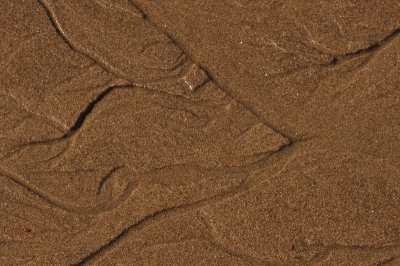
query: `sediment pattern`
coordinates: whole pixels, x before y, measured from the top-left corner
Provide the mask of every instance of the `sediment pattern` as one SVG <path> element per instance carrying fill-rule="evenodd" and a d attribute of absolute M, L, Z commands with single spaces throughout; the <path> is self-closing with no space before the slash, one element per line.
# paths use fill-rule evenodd
<path fill-rule="evenodd" d="M 0 7 L 1 56 L 0 92 L 0 265 L 398 265 L 400 261 L 400 89 L 400 34 L 400 5 L 395 1 L 378 2 L 336 1 L 324 4 L 273 1 L 183 1 L 107 0 L 27 0 L 1 2 Z"/>

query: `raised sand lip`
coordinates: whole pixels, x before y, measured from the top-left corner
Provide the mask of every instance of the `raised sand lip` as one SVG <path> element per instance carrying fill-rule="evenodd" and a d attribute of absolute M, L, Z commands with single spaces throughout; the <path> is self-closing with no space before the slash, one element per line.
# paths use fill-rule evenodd
<path fill-rule="evenodd" d="M 295 1 L 279 2 L 250 1 L 106 0 L 63 1 L 59 0 L 27 0 L 0 4 L 1 44 L 3 55 L 0 60 L 0 265 L 366 265 L 399 265 L 400 130 L 399 87 L 400 7 L 395 0 L 350 3 L 345 1 L 299 3 Z"/>

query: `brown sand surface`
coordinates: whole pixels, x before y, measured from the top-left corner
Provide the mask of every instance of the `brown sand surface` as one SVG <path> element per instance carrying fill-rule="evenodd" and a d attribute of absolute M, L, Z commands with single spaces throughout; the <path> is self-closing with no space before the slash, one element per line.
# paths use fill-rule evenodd
<path fill-rule="evenodd" d="M 400 2 L 396 0 L 275 1 L 253 0 L 156 0 L 22 0 L 0 1 L 0 265 L 288 265 L 309 266 L 341 265 L 400 266 Z"/>

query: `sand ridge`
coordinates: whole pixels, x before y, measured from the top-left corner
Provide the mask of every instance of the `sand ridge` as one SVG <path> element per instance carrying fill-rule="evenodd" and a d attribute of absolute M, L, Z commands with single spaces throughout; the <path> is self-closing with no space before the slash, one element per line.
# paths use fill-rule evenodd
<path fill-rule="evenodd" d="M 295 1 L 201 1 L 87 0 L 81 1 L 28 0 L 0 4 L 1 45 L 3 52 L 0 65 L 0 265 L 395 265 L 399 264 L 400 131 L 399 88 L 400 6 L 394 1 L 377 2 L 345 1 L 299 3 Z"/>

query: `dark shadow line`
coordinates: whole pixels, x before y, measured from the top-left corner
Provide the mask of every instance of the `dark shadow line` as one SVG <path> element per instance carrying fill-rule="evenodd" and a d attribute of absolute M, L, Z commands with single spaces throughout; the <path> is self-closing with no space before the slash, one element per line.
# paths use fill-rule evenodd
<path fill-rule="evenodd" d="M 79 262 L 71 266 L 82 266 L 89 262 L 97 256 L 106 250 L 113 246 L 127 235 L 130 231 L 141 227 L 153 219 L 161 217 L 175 211 L 184 211 L 191 208 L 196 208 L 196 206 L 200 205 L 205 202 L 215 199 L 221 198 L 221 194 L 217 193 L 217 194 L 208 198 L 198 200 L 192 203 L 164 208 L 151 214 L 146 216 L 130 226 L 120 232 L 117 236 L 112 239 L 106 244 L 102 246 L 85 257 Z M 237 186 L 227 190 L 222 197 L 224 198 L 227 197 L 232 196 L 240 192 L 237 187 L 243 186 L 243 182 Z"/>
<path fill-rule="evenodd" d="M 117 87 L 110 87 L 97 96 L 98 97 L 91 102 L 90 102 L 84 111 L 80 113 L 80 114 L 74 125 L 70 128 L 69 132 L 62 137 L 63 138 L 65 138 L 72 134 L 74 132 L 78 130 L 83 124 L 87 117 L 92 111 L 96 105 L 98 103 L 108 94 L 116 88 Z"/>
<path fill-rule="evenodd" d="M 354 52 L 343 54 L 338 56 L 339 59 L 343 59 L 352 58 L 356 56 L 365 54 L 373 52 L 377 50 L 386 45 L 392 40 L 399 34 L 400 34 L 400 28 L 396 29 L 384 38 L 372 44 L 368 47 L 363 49 L 358 50 Z"/>

